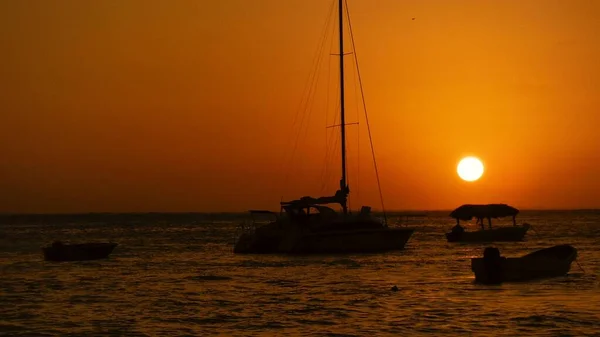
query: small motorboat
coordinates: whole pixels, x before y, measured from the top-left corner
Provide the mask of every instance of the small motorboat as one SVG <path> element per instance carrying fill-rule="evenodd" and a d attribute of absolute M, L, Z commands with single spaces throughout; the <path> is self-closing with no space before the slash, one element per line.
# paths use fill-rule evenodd
<path fill-rule="evenodd" d="M 505 204 L 497 204 L 477 205 L 467 204 L 459 207 L 450 214 L 451 217 L 456 219 L 456 224 L 449 233 L 446 233 L 447 242 L 489 242 L 512 241 L 522 241 L 527 232 L 531 226 L 526 223 L 517 226 L 516 217 L 520 210 Z M 508 226 L 492 228 L 491 218 L 497 218 L 506 217 L 511 215 L 513 222 L 513 226 Z M 466 231 L 460 224 L 460 220 L 467 221 L 471 220 L 472 218 L 476 218 L 479 225 L 481 225 L 481 229 L 477 231 Z M 483 219 L 488 218 L 488 229 L 485 228 Z"/>
<path fill-rule="evenodd" d="M 118 244 L 116 243 L 93 243 L 71 244 L 66 244 L 59 241 L 56 241 L 50 246 L 42 248 L 45 261 L 81 261 L 101 259 L 107 258 Z"/>
<path fill-rule="evenodd" d="M 479 283 L 492 284 L 496 284 L 504 282 L 524 281 L 541 278 L 564 276 L 568 273 L 572 262 L 576 260 L 577 254 L 577 250 L 573 246 L 565 244 L 539 250 L 517 258 L 508 258 L 501 256 L 498 248 L 488 247 L 484 250 L 484 254 L 483 258 L 471 258 L 471 264 L 472 270 L 475 275 L 475 281 Z"/>

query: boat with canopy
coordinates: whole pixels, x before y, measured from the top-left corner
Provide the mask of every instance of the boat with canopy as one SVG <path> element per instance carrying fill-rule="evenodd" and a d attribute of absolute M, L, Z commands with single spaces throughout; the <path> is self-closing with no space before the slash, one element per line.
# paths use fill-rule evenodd
<path fill-rule="evenodd" d="M 517 226 L 516 217 L 520 210 L 505 204 L 466 204 L 457 208 L 450 213 L 450 217 L 456 219 L 456 224 L 449 233 L 446 233 L 447 242 L 483 242 L 506 241 L 522 241 L 530 227 L 527 223 Z M 512 222 L 513 226 L 492 228 L 492 219 L 502 218 L 505 217 L 512 217 Z M 481 229 L 477 231 L 467 231 L 460 225 L 460 221 L 469 221 L 474 218 L 477 219 L 477 224 L 481 226 Z M 486 230 L 484 220 L 487 219 L 488 225 Z"/>

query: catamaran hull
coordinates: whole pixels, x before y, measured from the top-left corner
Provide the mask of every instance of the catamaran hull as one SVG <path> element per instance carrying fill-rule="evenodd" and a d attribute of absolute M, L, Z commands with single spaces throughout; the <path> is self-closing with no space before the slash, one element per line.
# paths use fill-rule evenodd
<path fill-rule="evenodd" d="M 526 224 L 522 226 L 503 227 L 492 229 L 469 232 L 456 233 L 454 232 L 446 233 L 447 242 L 499 242 L 522 241 L 530 226 Z"/>
<path fill-rule="evenodd" d="M 403 250 L 415 229 L 386 229 L 318 232 L 312 233 L 291 233 L 268 236 L 247 233 L 241 236 L 234 248 L 234 253 L 241 254 L 337 254 L 360 253 L 372 253 L 399 250 Z"/>
<path fill-rule="evenodd" d="M 240 236 L 234 247 L 234 254 L 271 254 L 279 252 L 279 246 L 283 237 L 283 234 L 266 236 L 264 235 L 257 235 L 254 233 L 245 233 Z"/>
<path fill-rule="evenodd" d="M 316 233 L 303 236 L 287 247 L 281 247 L 285 253 L 294 254 L 339 254 L 362 253 L 373 253 L 399 250 L 403 249 L 414 231 L 413 229 L 389 229 L 385 230 L 364 230 L 322 233 Z"/>

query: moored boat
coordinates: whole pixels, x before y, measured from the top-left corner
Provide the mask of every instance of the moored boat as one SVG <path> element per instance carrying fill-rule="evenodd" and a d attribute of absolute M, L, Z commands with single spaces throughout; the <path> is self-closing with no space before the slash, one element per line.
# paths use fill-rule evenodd
<path fill-rule="evenodd" d="M 81 261 L 101 259 L 107 258 L 118 244 L 116 243 L 92 243 L 70 244 L 65 244 L 59 241 L 56 241 L 50 246 L 42 248 L 45 261 Z"/>
<path fill-rule="evenodd" d="M 577 257 L 577 249 L 570 245 L 564 244 L 542 249 L 517 258 L 508 258 L 501 256 L 497 248 L 489 247 L 485 249 L 483 258 L 471 258 L 471 268 L 475 275 L 475 281 L 480 283 L 491 284 L 495 284 L 505 282 L 526 281 L 540 278 L 564 276 L 569 272 L 571 264 Z"/>
<path fill-rule="evenodd" d="M 276 253 L 299 254 L 330 254 L 353 253 L 372 253 L 399 250 L 403 249 L 415 230 L 411 228 L 390 228 L 383 222 L 372 216 L 368 207 L 364 207 L 359 214 L 340 214 L 328 207 L 311 203 L 305 204 L 291 204 L 284 206 L 280 216 L 273 212 L 263 211 L 251 211 L 251 215 L 270 213 L 276 219 L 262 224 L 255 222 L 247 228 L 238 240 L 234 248 L 234 253 L 258 253 L 269 254 Z"/>
<path fill-rule="evenodd" d="M 301 254 L 358 253 L 371 253 L 403 249 L 414 230 L 410 228 L 401 227 L 395 228 L 388 227 L 386 219 L 382 221 L 371 214 L 371 207 L 364 206 L 354 214 L 348 209 L 348 198 L 350 191 L 347 176 L 345 103 L 344 94 L 344 58 L 347 53 L 344 49 L 344 0 L 339 0 L 338 5 L 339 61 L 340 69 L 339 125 L 333 125 L 340 128 L 340 137 L 341 177 L 338 189 L 333 196 L 315 197 L 306 196 L 299 199 L 280 203 L 280 215 L 271 212 L 277 219 L 261 226 L 252 226 L 240 235 L 234 247 L 234 253 L 278 253 Z M 327 206 L 332 204 L 342 206 L 339 212 Z M 253 214 L 268 213 L 267 211 L 252 211 Z M 346 25 L 350 26 L 348 10 L 346 10 L 348 21 Z M 358 71 L 358 63 L 355 58 L 356 67 Z"/>
<path fill-rule="evenodd" d="M 516 217 L 520 210 L 505 204 L 494 204 L 478 205 L 466 204 L 459 207 L 449 214 L 451 217 L 456 219 L 456 224 L 449 233 L 446 233 L 447 242 L 488 242 L 511 241 L 522 241 L 531 226 L 526 223 L 517 226 Z M 513 226 L 505 227 L 492 228 L 491 218 L 501 218 L 511 216 L 513 221 Z M 468 221 L 474 218 L 478 219 L 477 222 L 482 228 L 477 231 L 466 231 L 460 224 L 460 220 Z M 488 218 L 488 227 L 486 230 L 483 219 Z"/>

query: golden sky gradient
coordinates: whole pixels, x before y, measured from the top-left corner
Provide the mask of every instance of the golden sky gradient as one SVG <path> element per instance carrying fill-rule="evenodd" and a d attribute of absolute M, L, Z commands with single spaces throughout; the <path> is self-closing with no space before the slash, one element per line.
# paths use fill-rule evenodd
<path fill-rule="evenodd" d="M 324 75 L 304 134 L 293 152 L 294 121 L 332 0 L 159 0 L 91 1 L 69 0 L 3 0 L 0 9 L 0 212 L 181 211 L 241 211 L 251 208 L 277 209 L 280 198 L 333 194 L 340 175 L 337 162 L 329 160 L 326 179 L 322 173 L 326 146 L 337 130 L 324 128 L 334 123 L 337 56 L 326 56 L 320 74 Z M 520 208 L 600 208 L 600 3 L 596 0 L 502 0 L 348 0 L 386 209 L 451 209 L 463 203 L 505 202 Z M 355 76 L 348 73 L 348 122 L 360 121 L 360 126 L 349 126 L 349 169 L 352 208 L 367 204 L 380 209 L 364 123 L 357 108 Z M 479 156 L 487 168 L 481 180 L 470 183 L 459 180 L 455 166 L 463 155 Z"/>

